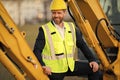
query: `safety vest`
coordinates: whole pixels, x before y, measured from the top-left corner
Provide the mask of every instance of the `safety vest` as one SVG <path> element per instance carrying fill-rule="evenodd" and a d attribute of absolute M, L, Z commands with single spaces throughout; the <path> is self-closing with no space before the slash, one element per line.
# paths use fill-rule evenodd
<path fill-rule="evenodd" d="M 74 69 L 74 64 L 75 62 L 73 58 L 76 46 L 76 42 L 75 29 L 73 23 L 70 23 L 64 22 L 65 30 L 65 36 L 63 41 L 63 39 L 60 35 L 60 34 L 54 25 L 50 22 L 48 22 L 48 23 L 42 26 L 45 36 L 45 42 L 46 40 L 44 48 L 42 52 L 42 57 L 45 64 L 45 65 L 50 67 L 52 71 L 52 72 L 56 73 L 60 73 L 65 72 L 68 70 L 68 66 L 72 72 Z"/>

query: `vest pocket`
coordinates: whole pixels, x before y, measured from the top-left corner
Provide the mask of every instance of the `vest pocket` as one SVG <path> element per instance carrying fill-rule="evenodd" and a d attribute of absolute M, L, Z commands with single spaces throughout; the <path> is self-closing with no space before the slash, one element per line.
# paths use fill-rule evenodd
<path fill-rule="evenodd" d="M 55 54 L 61 54 L 62 53 L 63 55 L 64 51 L 64 46 L 62 42 L 54 42 Z"/>
<path fill-rule="evenodd" d="M 64 54 L 65 53 L 58 53 L 60 54 L 55 54 L 56 56 L 60 56 Z"/>

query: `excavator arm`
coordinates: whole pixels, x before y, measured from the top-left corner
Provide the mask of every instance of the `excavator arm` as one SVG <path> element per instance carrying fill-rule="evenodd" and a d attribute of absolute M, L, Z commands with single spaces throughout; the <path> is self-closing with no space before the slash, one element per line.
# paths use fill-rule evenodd
<path fill-rule="evenodd" d="M 20 32 L 17 28 L 17 27 L 13 21 L 10 17 L 7 12 L 3 6 L 1 2 L 0 3 L 0 61 L 11 73 L 16 79 L 17 80 L 26 80 L 26 76 L 31 80 L 49 80 L 48 78 L 43 72 L 41 65 L 40 66 L 39 62 L 32 51 L 29 47 L 24 38 L 24 36 L 25 34 Z"/>
<path fill-rule="evenodd" d="M 114 29 L 111 25 L 109 21 L 104 13 L 102 8 L 101 7 L 99 0 L 64 0 L 67 2 L 69 11 L 74 19 L 75 22 L 80 29 L 83 34 L 85 39 L 90 47 L 94 50 L 97 56 L 100 61 L 101 65 L 101 69 L 103 70 L 104 80 L 120 80 L 120 44 L 119 40 L 115 37 L 114 30 Z M 112 54 L 116 54 L 116 57 L 113 61 L 112 59 L 114 58 L 111 58 L 107 55 L 109 54 L 111 49 L 113 49 L 114 52 L 117 52 Z"/>

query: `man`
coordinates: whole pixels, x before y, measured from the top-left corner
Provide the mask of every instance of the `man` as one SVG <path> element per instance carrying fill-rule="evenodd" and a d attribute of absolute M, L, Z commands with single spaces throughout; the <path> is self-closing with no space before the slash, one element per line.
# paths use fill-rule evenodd
<path fill-rule="evenodd" d="M 84 75 L 88 75 L 88 80 L 99 80 L 99 66 L 96 62 L 96 60 L 91 52 L 82 38 L 82 34 L 80 32 L 77 28 L 75 28 L 74 24 L 69 22 L 69 23 L 64 21 L 64 18 L 66 14 L 66 10 L 67 8 L 65 2 L 62 0 L 53 0 L 50 6 L 50 8 L 52 15 L 52 20 L 41 27 L 39 29 L 39 33 L 35 43 L 34 50 L 34 52 L 35 54 L 42 66 L 45 74 L 47 74 L 50 79 L 51 80 L 63 80 L 66 75 L 77 76 Z M 82 51 L 87 59 L 88 59 L 89 63 L 84 63 L 77 61 L 74 60 L 74 56 L 75 50 L 77 47 Z"/>

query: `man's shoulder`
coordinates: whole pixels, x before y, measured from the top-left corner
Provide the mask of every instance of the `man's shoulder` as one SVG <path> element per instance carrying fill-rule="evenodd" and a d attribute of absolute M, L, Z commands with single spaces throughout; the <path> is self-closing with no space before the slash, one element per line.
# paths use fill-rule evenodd
<path fill-rule="evenodd" d="M 51 22 L 51 21 L 47 22 L 41 25 L 44 26 L 52 23 Z"/>
<path fill-rule="evenodd" d="M 63 21 L 66 23 L 72 23 L 73 25 L 73 22 L 69 21 Z"/>
<path fill-rule="evenodd" d="M 68 24 L 74 26 L 74 23 L 70 21 L 64 21 L 65 24 Z"/>

